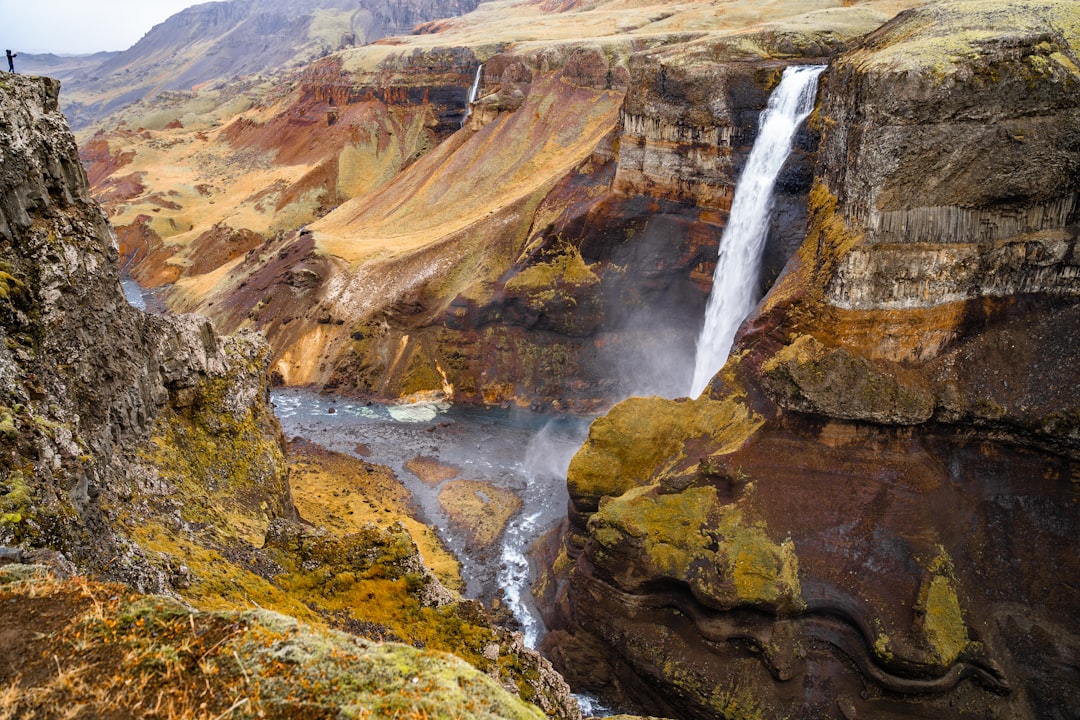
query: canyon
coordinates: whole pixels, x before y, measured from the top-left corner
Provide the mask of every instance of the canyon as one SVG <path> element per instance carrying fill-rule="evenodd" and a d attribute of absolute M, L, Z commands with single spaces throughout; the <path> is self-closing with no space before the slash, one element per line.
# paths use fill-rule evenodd
<path fill-rule="evenodd" d="M 0 433 L 5 451 L 0 466 L 0 590 L 6 658 L 0 666 L 0 712 L 9 717 L 66 717 L 72 706 L 86 717 L 137 716 L 160 710 L 182 717 L 322 717 L 358 707 L 386 718 L 406 713 L 479 717 L 581 717 L 563 679 L 516 634 L 496 624 L 487 607 L 460 597 L 457 563 L 408 507 L 408 493 L 388 469 L 300 446 L 288 447 L 270 404 L 267 367 L 271 348 L 254 332 L 223 336 L 201 315 L 150 315 L 129 305 L 121 289 L 119 244 L 99 206 L 92 200 L 73 136 L 58 106 L 58 81 L 10 75 L 0 79 L 0 146 L 4 158 L 0 180 Z M 345 508 L 329 508 L 314 499 L 320 492 L 349 498 Z"/>
<path fill-rule="evenodd" d="M 1074 2 L 978 0 L 657 4 L 645 2 L 503 0 L 483 3 L 305 3 L 302 36 L 282 38 L 295 57 L 247 57 L 251 66 L 215 65 L 166 87 L 110 77 L 96 122 L 77 131 L 84 176 L 58 108 L 55 81 L 4 77 L 2 213 L 3 399 L 0 433 L 11 452 L 5 461 L 0 542 L 21 558 L 178 598 L 203 612 L 268 607 L 316 626 L 456 653 L 517 697 L 484 694 L 488 717 L 580 717 L 569 688 L 628 710 L 672 718 L 1065 718 L 1079 705 L 1076 579 L 1080 429 L 1076 335 L 1080 269 L 1080 18 Z M 596 415 L 566 474 L 567 518 L 535 547 L 533 592 L 548 629 L 537 656 L 482 603 L 460 599 L 454 560 L 417 518 L 391 469 L 284 437 L 267 401 L 270 385 L 305 387 L 358 404 L 426 401 Z M 815 102 L 777 176 L 759 265 L 748 279 L 761 300 L 739 326 L 726 363 L 692 389 L 695 353 L 741 174 L 762 135 L 758 117 L 789 67 L 823 65 Z M 190 9 L 144 37 L 145 77 L 162 72 L 152 57 L 200 22 L 242 27 L 255 5 L 235 1 Z M 77 590 L 34 572 L 0 579 L 0 590 L 72 596 Z M 121 267 L 168 310 L 162 315 L 139 314 L 118 295 Z M 257 617 L 244 627 L 280 642 L 281 626 Z M 245 648 L 245 662 L 274 674 L 260 649 Z M 77 83 L 67 104 L 84 113 L 88 89 Z M 310 18 L 338 40 L 320 46 Z M 446 469 L 419 457 L 417 477 Z"/>

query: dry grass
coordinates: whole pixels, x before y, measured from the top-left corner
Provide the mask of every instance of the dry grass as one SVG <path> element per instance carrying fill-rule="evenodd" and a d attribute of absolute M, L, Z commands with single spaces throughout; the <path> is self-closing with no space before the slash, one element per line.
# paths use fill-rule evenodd
<path fill-rule="evenodd" d="M 80 579 L 65 581 L 41 575 L 13 577 L 5 570 L 0 573 L 0 617 L 5 634 L 7 655 L 0 665 L 0 718 L 37 718 L 44 720 L 141 717 L 168 720 L 223 720 L 227 718 L 337 718 L 345 710 L 351 717 L 404 719 L 490 717 L 542 719 L 542 714 L 501 690 L 493 681 L 452 657 L 391 644 L 377 644 L 334 633 L 313 631 L 284 617 L 267 614 L 197 613 L 168 598 L 138 595 L 118 585 L 103 585 Z"/>

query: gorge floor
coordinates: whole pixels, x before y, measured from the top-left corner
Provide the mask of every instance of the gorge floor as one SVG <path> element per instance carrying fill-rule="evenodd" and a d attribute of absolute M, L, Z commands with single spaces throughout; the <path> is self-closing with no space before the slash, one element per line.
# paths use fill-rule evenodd
<path fill-rule="evenodd" d="M 490 600 L 498 596 L 511 610 L 530 644 L 534 644 L 543 628 L 529 592 L 530 571 L 526 553 L 532 543 L 564 518 L 568 498 L 565 480 L 567 466 L 584 439 L 589 419 L 576 416 L 541 414 L 515 408 L 469 408 L 440 403 L 404 405 L 377 405 L 296 388 L 283 388 L 272 394 L 276 413 L 288 438 L 301 437 L 324 448 L 389 467 L 404 485 L 421 520 L 436 530 L 440 538 L 460 561 L 465 596 Z M 507 516 L 506 501 L 517 498 L 503 527 L 481 538 L 470 519 Z M 474 512 L 456 512 L 448 497 L 470 496 Z"/>

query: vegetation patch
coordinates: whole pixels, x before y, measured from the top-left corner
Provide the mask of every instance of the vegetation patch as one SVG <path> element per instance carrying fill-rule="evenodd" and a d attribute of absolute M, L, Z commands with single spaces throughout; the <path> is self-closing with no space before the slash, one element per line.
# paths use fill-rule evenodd
<path fill-rule="evenodd" d="M 522 508 L 523 502 L 513 491 L 487 483 L 471 480 L 454 480 L 446 484 L 441 490 L 439 496 L 440 505 L 452 523 L 466 535 L 468 546 L 477 549 L 487 548 L 493 544 L 501 534 L 506 524 Z"/>
<path fill-rule="evenodd" d="M 459 476 L 460 469 L 452 465 L 441 462 L 433 458 L 422 456 L 417 456 L 405 462 L 405 468 L 427 485 L 435 486 L 445 481 Z"/>
<path fill-rule="evenodd" d="M 640 549 L 633 555 L 642 557 L 650 566 L 641 576 L 688 582 L 698 597 L 709 600 L 708 605 L 725 609 L 745 604 L 770 608 L 782 612 L 794 612 L 804 607 L 798 575 L 798 560 L 791 539 L 778 543 L 769 538 L 765 523 L 748 519 L 738 503 L 722 505 L 713 486 L 695 487 L 673 494 L 662 493 L 655 486 L 635 489 L 603 505 L 589 522 L 593 537 L 604 547 L 618 554 L 620 544 L 628 542 Z"/>
<path fill-rule="evenodd" d="M 575 503 L 584 512 L 596 508 L 602 496 L 618 497 L 631 488 L 647 485 L 659 478 L 695 472 L 706 446 L 713 455 L 727 454 L 739 448 L 765 421 L 734 395 L 716 401 L 704 395 L 696 400 L 672 401 L 656 397 L 628 399 L 618 404 L 606 415 L 593 422 L 586 442 L 571 462 L 568 474 L 568 486 Z"/>
<path fill-rule="evenodd" d="M 446 587 L 457 590 L 463 588 L 458 561 L 444 546 L 434 530 L 417 519 L 411 506 L 412 496 L 390 468 L 365 462 L 343 454 L 333 452 L 314 444 L 301 441 L 292 443 L 289 449 L 289 476 L 293 499 L 301 517 L 317 526 L 341 535 L 357 532 L 369 524 L 385 528 L 399 522 L 407 529 L 416 543 L 424 562 Z"/>
<path fill-rule="evenodd" d="M 967 647 L 969 642 L 968 632 L 957 593 L 952 561 L 943 550 L 930 562 L 930 574 L 921 586 L 915 614 L 920 619 L 927 641 L 937 660 L 944 667 L 952 666 Z"/>
<path fill-rule="evenodd" d="M 157 717 L 182 719 L 239 718 L 503 718 L 540 720 L 544 714 L 504 690 L 496 682 L 453 656 L 391 643 L 379 643 L 330 631 L 310 628 L 289 618 L 269 612 L 219 613 L 196 612 L 169 598 L 139 595 L 119 585 L 103 585 L 80 578 L 63 581 L 22 566 L 0 571 L 0 616 L 11 641 L 6 649 L 19 661 L 0 661 L 0 716 L 41 718 L 92 717 Z"/>

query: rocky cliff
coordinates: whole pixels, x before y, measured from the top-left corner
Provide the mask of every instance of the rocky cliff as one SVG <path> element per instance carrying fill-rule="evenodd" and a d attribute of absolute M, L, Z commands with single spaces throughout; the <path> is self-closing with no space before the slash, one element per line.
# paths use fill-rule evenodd
<path fill-rule="evenodd" d="M 810 126 L 821 133 L 805 238 L 756 314 L 743 327 L 731 359 L 701 398 L 689 401 L 627 400 L 595 423 L 569 471 L 571 505 L 565 533 L 548 551 L 552 571 L 538 589 L 548 610 L 547 650 L 574 682 L 673 717 L 1067 717 L 1078 704 L 1076 602 L 1078 410 L 1076 351 L 1079 156 L 1077 152 L 1080 22 L 1074 3 L 1042 0 L 1019 7 L 999 2 L 942 2 L 904 13 L 831 61 Z"/>
<path fill-rule="evenodd" d="M 149 441 L 186 428 L 199 435 L 203 451 L 245 458 L 247 463 L 224 470 L 215 489 L 223 501 L 254 503 L 268 518 L 293 516 L 276 422 L 268 408 L 264 378 L 267 346 L 254 336 L 219 337 L 207 320 L 192 316 L 169 319 L 147 315 L 129 306 L 120 288 L 117 242 L 98 206 L 91 200 L 73 139 L 57 106 L 58 83 L 47 79 L 9 76 L 3 80 L 2 173 L 0 177 L 0 232 L 3 281 L 2 418 L 6 451 L 3 460 L 3 542 L 58 549 L 82 567 L 147 588 L 163 589 L 168 582 L 119 531 L 120 515 L 137 516 L 151 502 L 164 512 L 178 512 L 176 485 L 145 460 L 149 447 L 168 453 L 194 449 Z M 200 458 L 177 458 L 178 467 Z"/>
<path fill-rule="evenodd" d="M 4 620 L 10 637 L 46 639 L 37 620 L 47 618 L 49 633 L 86 633 L 61 679 L 94 677 L 92 682 L 53 683 L 28 656 L 40 657 L 44 647 L 29 641 L 0 671 L 5 714 L 46 716 L 67 702 L 100 714 L 135 712 L 146 698 L 111 687 L 109 678 L 128 678 L 134 662 L 158 689 L 157 706 L 171 712 L 190 711 L 197 688 L 167 683 L 178 669 L 201 673 L 199 700 L 216 711 L 254 717 L 268 709 L 280 717 L 305 717 L 357 706 L 376 717 L 392 717 L 404 706 L 420 708 L 412 686 L 426 677 L 425 695 L 448 677 L 456 688 L 473 687 L 454 712 L 455 716 L 581 717 L 563 679 L 516 634 L 497 626 L 480 603 L 461 600 L 428 569 L 406 525 L 385 518 L 403 518 L 420 538 L 424 534 L 405 509 L 407 493 L 392 476 L 378 481 L 378 518 L 353 524 L 335 518 L 336 534 L 301 522 L 292 498 L 281 431 L 268 403 L 268 345 L 254 333 L 222 338 L 203 316 L 152 316 L 130 307 L 120 287 L 118 244 L 101 210 L 92 200 L 68 125 L 57 107 L 58 82 L 10 75 L 0 82 L 0 334 L 0 447 L 0 564 L 44 561 L 63 576 L 76 571 L 124 583 L 139 592 L 167 592 L 199 607 L 232 610 L 255 606 L 283 611 L 317 626 L 344 629 L 370 640 L 351 639 L 298 626 L 294 618 L 189 614 L 176 599 L 137 597 L 126 589 L 39 577 L 22 585 L 26 568 L 13 570 L 17 587 L 0 590 L 27 612 Z M 162 632 L 180 617 L 209 626 L 240 628 L 251 641 L 234 647 L 229 669 L 198 663 L 219 650 L 226 636 L 192 630 L 191 643 L 209 642 L 197 655 L 173 647 L 173 638 L 143 632 L 148 621 Z M 321 659 L 311 676 L 280 671 L 291 664 L 254 641 L 279 632 L 304 646 L 300 657 Z M 322 486 L 344 483 L 352 497 L 386 470 L 337 461 Z M 310 685 L 347 672 L 369 684 L 370 692 L 350 687 L 330 697 Z M 230 682 L 242 680 L 249 691 L 246 710 L 234 705 Z M 87 599 L 104 625 L 88 630 Z M 303 499 L 311 517 L 322 520 L 322 504 Z M 428 648 L 425 652 L 375 641 L 394 639 Z M 95 595 L 120 600 L 106 611 Z M 464 656 L 473 669 L 445 653 Z"/>
<path fill-rule="evenodd" d="M 484 61 L 479 96 L 467 126 L 393 178 L 362 192 L 299 233 L 271 239 L 235 265 L 180 281 L 169 292 L 174 309 L 205 311 L 225 328 L 259 327 L 275 347 L 274 369 L 286 384 L 314 384 L 385 399 L 436 392 L 458 401 L 592 409 L 636 391 L 679 393 L 711 282 L 711 271 L 735 180 L 756 133 L 756 117 L 786 64 L 819 61 L 851 38 L 884 22 L 885 17 L 860 7 L 805 16 L 795 15 L 749 31 L 693 39 L 667 34 L 638 41 L 562 42 L 539 49 L 510 49 L 475 59 Z M 355 135 L 360 116 L 345 108 L 390 86 L 396 90 L 389 118 L 408 107 L 410 93 L 435 101 L 453 87 L 439 79 L 459 74 L 468 53 L 437 50 L 402 52 L 365 68 L 360 61 L 371 52 L 356 50 L 319 64 L 310 86 L 333 101 Z M 810 175 L 807 157 L 817 135 L 807 131 L 782 183 L 785 192 L 768 271 L 774 277 L 804 222 Z M 161 228 L 170 209 L 162 207 L 152 225 Z"/>

